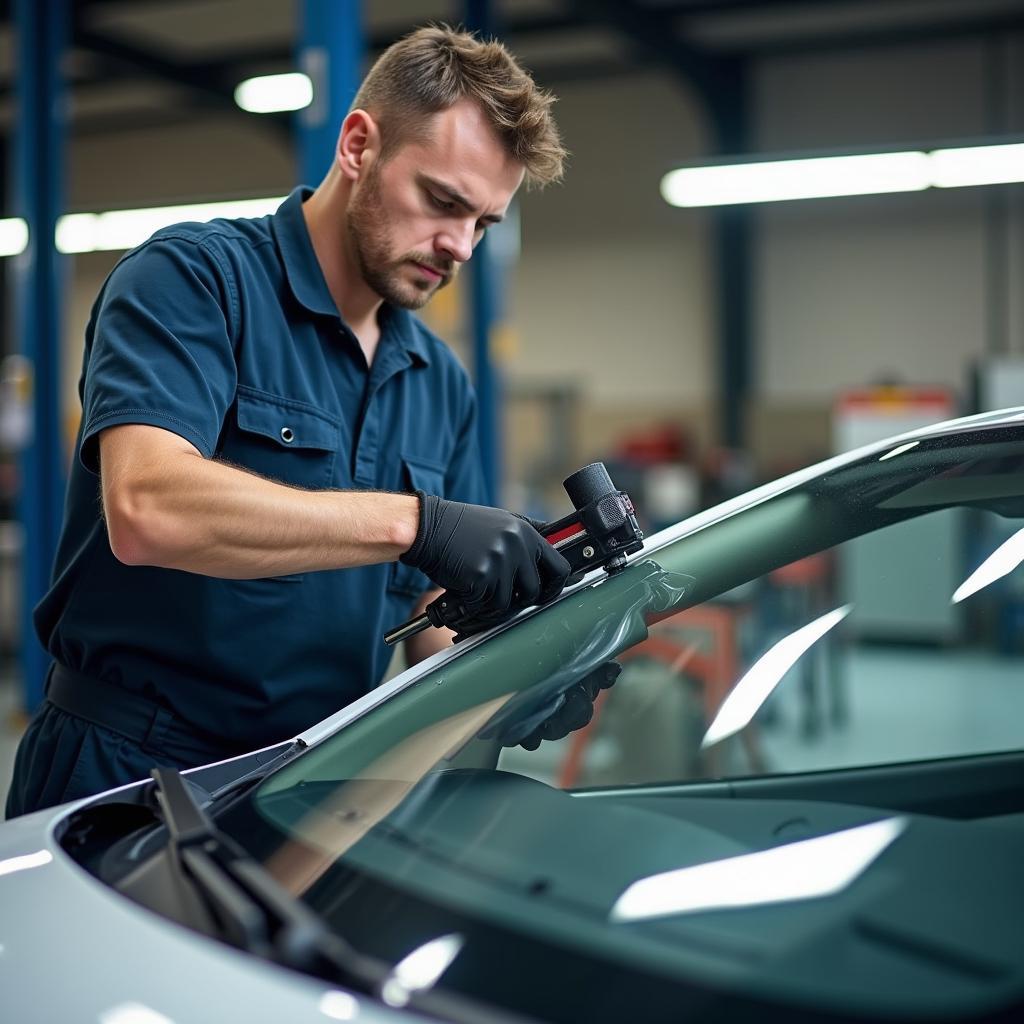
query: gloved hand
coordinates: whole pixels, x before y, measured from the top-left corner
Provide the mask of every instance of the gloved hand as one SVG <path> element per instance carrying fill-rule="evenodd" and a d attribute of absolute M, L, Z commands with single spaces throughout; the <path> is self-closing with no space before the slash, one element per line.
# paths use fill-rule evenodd
<path fill-rule="evenodd" d="M 439 586 L 458 595 L 469 615 L 498 620 L 508 612 L 551 600 L 561 592 L 570 570 L 569 563 L 538 532 L 528 520 L 501 509 L 449 501 L 417 491 L 420 502 L 420 521 L 415 543 L 399 560 L 420 570 Z"/>
<path fill-rule="evenodd" d="M 543 740 L 557 740 L 589 724 L 593 716 L 595 701 L 600 691 L 611 687 L 621 672 L 621 666 L 613 660 L 599 666 L 527 720 L 507 729 L 500 739 L 502 746 L 519 745 L 530 751 L 536 750 Z"/>

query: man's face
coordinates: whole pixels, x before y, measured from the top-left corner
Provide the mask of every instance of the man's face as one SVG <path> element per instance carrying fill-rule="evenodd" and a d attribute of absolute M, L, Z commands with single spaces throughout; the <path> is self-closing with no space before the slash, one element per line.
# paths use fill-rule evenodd
<path fill-rule="evenodd" d="M 385 162 L 375 161 L 352 193 L 348 209 L 349 234 L 353 254 L 367 284 L 386 301 L 403 308 L 420 309 L 436 291 L 450 282 L 468 259 L 487 226 L 501 220 L 524 175 L 524 167 L 509 157 L 476 103 L 464 100 L 451 108 L 433 116 L 428 138 L 403 144 Z"/>

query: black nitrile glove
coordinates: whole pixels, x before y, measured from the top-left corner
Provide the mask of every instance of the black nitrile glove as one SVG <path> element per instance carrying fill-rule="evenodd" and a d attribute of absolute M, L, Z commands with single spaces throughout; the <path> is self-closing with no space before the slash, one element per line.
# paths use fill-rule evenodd
<path fill-rule="evenodd" d="M 610 661 L 601 665 L 557 697 L 545 708 L 531 716 L 528 721 L 516 723 L 516 726 L 507 728 L 500 741 L 503 746 L 519 745 L 530 751 L 536 750 L 543 740 L 557 740 L 589 724 L 593 716 L 594 703 L 600 691 L 611 687 L 621 672 L 621 666 L 616 662 Z"/>
<path fill-rule="evenodd" d="M 570 569 L 569 563 L 537 531 L 528 520 L 502 509 L 449 501 L 417 491 L 420 502 L 420 521 L 415 543 L 401 558 L 402 562 L 420 570 L 439 586 L 457 595 L 471 617 L 500 618 L 505 613 L 551 600 L 561 592 Z"/>

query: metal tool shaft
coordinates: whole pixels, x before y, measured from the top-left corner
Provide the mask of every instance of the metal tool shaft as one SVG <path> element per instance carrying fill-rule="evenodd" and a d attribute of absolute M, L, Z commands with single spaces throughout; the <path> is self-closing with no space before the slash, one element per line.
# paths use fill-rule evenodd
<path fill-rule="evenodd" d="M 404 623 L 384 635 L 384 641 L 386 645 L 393 646 L 402 641 L 421 632 L 432 625 L 429 615 L 423 614 Z"/>

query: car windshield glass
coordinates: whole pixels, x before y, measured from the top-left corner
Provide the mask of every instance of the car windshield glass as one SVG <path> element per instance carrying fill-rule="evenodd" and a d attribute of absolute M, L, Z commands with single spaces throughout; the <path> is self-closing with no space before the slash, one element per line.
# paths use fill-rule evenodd
<path fill-rule="evenodd" d="M 486 922 L 492 955 L 495 929 L 671 977 L 812 990 L 823 1002 L 881 1013 L 891 1011 L 893 993 L 794 956 L 781 968 L 775 953 L 795 950 L 818 926 L 848 921 L 843 895 L 882 858 L 930 841 L 906 816 L 873 809 L 868 798 L 782 811 L 768 800 L 739 814 L 741 800 L 695 798 L 716 779 L 783 779 L 788 773 L 882 765 L 1024 748 L 1021 628 L 1024 605 L 1024 430 L 964 431 L 869 455 L 734 504 L 652 542 L 623 572 L 591 583 L 434 669 L 264 781 L 223 823 L 290 891 L 309 902 L 353 942 L 398 960 L 443 927 L 430 916 L 443 907 L 461 936 Z M 555 728 L 582 690 L 595 712 L 586 729 Z M 399 934 L 378 925 L 369 893 L 410 915 Z M 916 980 L 920 1009 L 950 996 L 945 987 Z M 787 917 L 765 916 L 767 907 L 785 906 Z M 871 742 L 849 743 L 854 728 Z M 743 795 L 713 788 L 712 797 Z"/>

